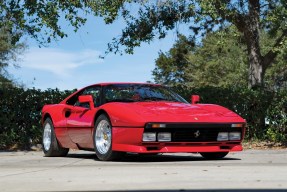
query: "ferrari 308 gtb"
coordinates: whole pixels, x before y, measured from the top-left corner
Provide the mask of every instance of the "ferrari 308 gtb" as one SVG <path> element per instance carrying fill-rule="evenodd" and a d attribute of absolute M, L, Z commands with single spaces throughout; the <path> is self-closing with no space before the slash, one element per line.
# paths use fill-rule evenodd
<path fill-rule="evenodd" d="M 199 96 L 193 95 L 190 103 L 174 92 L 167 87 L 154 84 L 124 83 L 102 83 L 86 87 L 74 93 L 62 101 L 58 104 L 45 105 L 42 110 L 43 134 L 43 149 L 45 156 L 66 156 L 69 149 L 94 150 L 99 160 L 114 160 L 119 158 L 126 153 L 150 154 L 167 153 L 199 153 L 205 158 L 212 159 L 225 157 L 229 152 L 238 151 L 242 151 L 242 147 L 241 143 L 244 136 L 246 121 L 235 113 L 221 106 L 212 104 L 198 104 Z"/>

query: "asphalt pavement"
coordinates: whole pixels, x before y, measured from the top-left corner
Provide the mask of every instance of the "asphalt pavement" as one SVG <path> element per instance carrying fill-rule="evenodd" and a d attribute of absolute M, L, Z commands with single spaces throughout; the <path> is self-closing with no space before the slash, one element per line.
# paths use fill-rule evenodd
<path fill-rule="evenodd" d="M 170 154 L 151 156 L 141 156 L 130 154 L 120 161 L 114 162 L 103 162 L 98 160 L 93 152 L 77 151 L 71 151 L 67 157 L 43 157 L 43 152 L 0 152 L 0 192 L 11 191 L 32 191 L 82 191 L 86 192 L 95 191 L 110 191 L 149 192 L 153 191 L 160 192 L 166 191 L 171 192 L 182 191 L 201 192 L 205 191 L 210 192 L 218 191 L 231 192 L 247 192 L 272 191 L 276 192 L 287 191 L 287 149 L 280 150 L 248 150 L 237 153 L 232 153 L 222 160 L 206 160 L 197 154 Z"/>

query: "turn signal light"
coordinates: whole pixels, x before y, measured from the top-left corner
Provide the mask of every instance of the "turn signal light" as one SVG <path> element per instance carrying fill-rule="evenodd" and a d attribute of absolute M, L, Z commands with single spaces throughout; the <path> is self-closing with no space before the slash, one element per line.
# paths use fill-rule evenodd
<path fill-rule="evenodd" d="M 232 124 L 231 127 L 243 127 L 243 124 Z"/>
<path fill-rule="evenodd" d="M 166 128 L 166 124 L 158 123 L 148 123 L 148 125 L 147 123 L 145 127 L 148 128 Z"/>
<path fill-rule="evenodd" d="M 165 128 L 167 126 L 164 124 L 152 124 L 152 128 Z"/>

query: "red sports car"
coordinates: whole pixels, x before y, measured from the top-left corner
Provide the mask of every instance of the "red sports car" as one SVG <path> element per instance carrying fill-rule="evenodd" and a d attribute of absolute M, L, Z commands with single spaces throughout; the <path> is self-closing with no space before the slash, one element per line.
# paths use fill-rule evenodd
<path fill-rule="evenodd" d="M 114 160 L 120 158 L 124 153 L 129 152 L 142 154 L 173 153 L 185 152 L 186 153 L 199 153 L 205 158 L 224 158 L 229 152 L 238 151 L 242 151 L 242 147 L 241 143 L 244 136 L 246 121 L 235 113 L 221 106 L 210 104 L 196 104 L 199 100 L 199 96 L 193 94 L 191 104 L 165 86 L 153 84 L 125 83 L 102 83 L 86 87 L 74 93 L 58 104 L 45 105 L 42 110 L 43 134 L 43 149 L 45 156 L 66 156 L 70 148 L 74 149 L 89 150 L 94 150 L 97 156 L 101 160 Z"/>

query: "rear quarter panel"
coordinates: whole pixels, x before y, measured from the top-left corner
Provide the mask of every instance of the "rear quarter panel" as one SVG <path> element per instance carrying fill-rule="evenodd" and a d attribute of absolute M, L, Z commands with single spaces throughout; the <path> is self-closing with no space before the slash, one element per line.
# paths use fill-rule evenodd
<path fill-rule="evenodd" d="M 48 104 L 50 105 L 45 105 L 42 110 L 42 123 L 44 123 L 46 117 L 50 116 L 53 122 L 55 128 L 56 127 L 65 127 L 66 125 L 66 121 L 64 117 L 64 113 L 65 105 L 63 104 Z"/>

